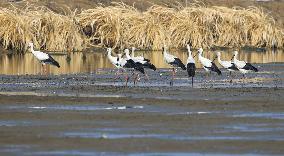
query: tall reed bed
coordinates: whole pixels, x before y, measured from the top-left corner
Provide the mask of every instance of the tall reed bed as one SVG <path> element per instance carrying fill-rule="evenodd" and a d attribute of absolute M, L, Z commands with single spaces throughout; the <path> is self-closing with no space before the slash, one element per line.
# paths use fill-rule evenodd
<path fill-rule="evenodd" d="M 119 3 L 114 6 L 102 7 L 86 10 L 77 16 L 78 21 L 83 28 L 88 27 L 92 29 L 92 33 L 90 39 L 95 40 L 97 45 L 119 47 L 135 46 L 145 49 L 160 49 L 165 44 L 175 48 L 185 47 L 184 44 L 191 43 L 194 48 L 202 47 L 209 48 L 214 46 L 227 47 L 241 47 L 245 46 L 260 47 L 284 47 L 284 37 L 283 28 L 278 27 L 275 23 L 273 18 L 260 9 L 255 7 L 243 8 L 232 8 L 213 6 L 215 7 L 207 7 L 203 5 L 193 4 L 187 7 L 175 8 L 170 8 L 159 6 L 152 6 L 143 13 L 132 7 Z"/>
<path fill-rule="evenodd" d="M 122 3 L 116 3 L 111 6 L 98 6 L 92 9 L 84 10 L 78 13 L 70 11 L 64 15 L 56 13 L 44 7 L 27 7 L 24 9 L 12 9 L 0 8 L 0 43 L 6 48 L 25 50 L 28 42 L 34 42 L 37 47 L 45 50 L 54 51 L 80 51 L 89 46 L 110 47 L 123 48 L 133 46 L 143 49 L 160 49 L 165 44 L 174 48 L 179 48 L 183 47 L 188 43 L 197 48 L 201 47 L 208 48 L 217 46 L 222 47 L 241 47 L 245 46 L 260 47 L 284 47 L 284 29 L 276 25 L 272 17 L 259 8 L 253 7 L 246 8 L 209 7 L 203 5 L 193 4 L 187 7 L 170 8 L 162 6 L 155 5 L 142 12 L 131 6 L 126 5 Z"/>
<path fill-rule="evenodd" d="M 29 42 L 33 42 L 37 48 L 39 48 L 50 51 L 80 51 L 84 49 L 86 44 L 85 36 L 81 34 L 81 29 L 76 23 L 75 18 L 75 14 L 63 15 L 58 14 L 44 7 L 27 7 L 23 9 L 16 8 L 12 9 L 0 8 L 0 42 L 4 48 L 9 49 L 16 49 L 20 51 L 25 51 Z"/>

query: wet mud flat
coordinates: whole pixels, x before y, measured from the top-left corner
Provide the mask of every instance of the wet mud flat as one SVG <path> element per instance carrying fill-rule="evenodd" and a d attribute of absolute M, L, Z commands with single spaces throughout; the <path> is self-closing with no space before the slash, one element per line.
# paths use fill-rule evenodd
<path fill-rule="evenodd" d="M 204 154 L 215 155 L 228 155 L 232 154 L 239 155 L 284 155 L 284 111 L 283 64 L 266 65 L 260 65 L 262 72 L 249 74 L 246 79 L 240 79 L 242 75 L 236 74 L 232 81 L 225 71 L 222 77 L 213 76 L 207 79 L 202 70 L 198 70 L 194 88 L 190 87 L 190 83 L 185 72 L 180 72 L 175 80 L 174 87 L 169 86 L 169 69 L 162 69 L 156 72 L 147 72 L 152 80 L 146 81 L 142 77 L 137 87 L 130 83 L 128 87 L 124 87 L 123 77 L 113 82 L 113 71 L 109 69 L 102 69 L 94 73 L 84 74 L 74 74 L 55 76 L 41 76 L 35 75 L 13 76 L 2 75 L 0 79 L 0 155 L 7 155 L 200 155 Z"/>

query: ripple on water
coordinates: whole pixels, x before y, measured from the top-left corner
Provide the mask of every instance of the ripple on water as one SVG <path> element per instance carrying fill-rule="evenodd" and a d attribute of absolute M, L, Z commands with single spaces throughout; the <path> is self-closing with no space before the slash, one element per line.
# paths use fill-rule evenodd
<path fill-rule="evenodd" d="M 267 135 L 251 136 L 234 136 L 230 135 L 230 136 L 221 135 L 217 136 L 218 135 L 212 136 L 205 136 L 207 135 L 199 136 L 184 135 L 168 134 L 148 134 L 150 133 L 144 134 L 134 134 L 120 133 L 116 133 L 88 132 L 65 132 L 61 134 L 60 133 L 59 137 L 81 138 L 104 139 L 135 139 L 148 138 L 165 140 L 169 140 L 190 141 L 195 141 L 222 140 L 226 140 L 237 141 L 241 140 L 254 141 L 284 141 L 284 137 L 282 137 L 276 134 Z"/>

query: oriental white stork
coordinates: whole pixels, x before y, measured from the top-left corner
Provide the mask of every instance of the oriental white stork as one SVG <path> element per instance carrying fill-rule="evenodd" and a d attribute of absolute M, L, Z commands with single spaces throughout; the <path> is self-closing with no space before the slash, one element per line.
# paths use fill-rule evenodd
<path fill-rule="evenodd" d="M 173 86 L 173 82 L 175 74 L 176 73 L 175 68 L 179 68 L 178 67 L 182 68 L 182 70 L 186 70 L 186 67 L 185 66 L 180 59 L 175 56 L 168 53 L 165 47 L 163 47 L 162 51 L 164 59 L 165 62 L 173 67 L 172 70 L 172 79 L 170 83 L 171 86 Z"/>
<path fill-rule="evenodd" d="M 219 75 L 221 75 L 222 74 L 218 67 L 217 67 L 215 63 L 208 59 L 202 56 L 203 50 L 201 47 L 198 51 L 198 57 L 199 61 L 202 65 L 206 72 L 211 72 L 211 71 L 215 72 Z"/>
<path fill-rule="evenodd" d="M 119 57 L 115 57 L 111 55 L 112 51 L 112 50 L 111 48 L 107 48 L 107 56 L 110 62 L 118 69 L 116 73 L 115 72 L 116 77 L 113 79 L 117 79 L 119 77 L 120 71 L 121 70 L 123 70 L 125 73 L 125 69 L 121 66 L 120 62 L 120 58 Z M 127 80 L 127 77 L 126 78 Z"/>
<path fill-rule="evenodd" d="M 136 48 L 134 47 L 130 48 L 132 49 L 131 53 L 131 57 L 134 59 L 137 59 L 138 60 L 150 62 L 150 60 L 145 58 L 141 56 L 135 56 L 135 52 Z"/>
<path fill-rule="evenodd" d="M 223 68 L 227 69 L 230 73 L 231 76 L 231 72 L 235 71 L 239 71 L 239 70 L 235 64 L 236 63 L 234 63 L 231 61 L 222 61 L 221 58 L 221 53 L 219 52 L 217 52 L 217 58 L 219 63 Z"/>
<path fill-rule="evenodd" d="M 51 57 L 52 56 L 48 54 L 40 51 L 36 51 L 35 52 L 33 43 L 29 43 L 28 46 L 30 49 L 32 53 L 41 63 L 45 73 L 46 75 L 46 64 L 50 64 L 55 66 L 59 68 L 60 68 L 60 66 L 58 62 Z"/>
<path fill-rule="evenodd" d="M 143 74 L 145 74 L 145 72 L 142 64 L 138 62 L 135 62 L 129 55 L 129 51 L 130 50 L 126 49 L 125 48 L 124 53 L 126 56 L 126 58 L 121 58 L 121 59 L 120 63 L 123 68 L 129 68 L 134 69 L 134 70 L 139 72 Z M 139 76 L 136 72 L 134 80 L 134 84 L 136 84 L 137 79 L 138 81 L 138 76 Z"/>
<path fill-rule="evenodd" d="M 239 70 L 243 75 L 244 78 L 246 76 L 244 75 L 250 71 L 258 72 L 258 69 L 251 64 L 244 61 L 237 60 L 237 58 L 238 52 L 236 51 L 234 51 L 234 54 L 232 58 L 233 63 L 236 65 Z"/>
<path fill-rule="evenodd" d="M 190 49 L 190 45 L 188 44 L 187 43 L 188 56 L 187 63 L 187 67 L 188 77 L 191 77 L 192 79 L 192 88 L 193 86 L 193 81 L 195 74 L 196 68 L 195 61 L 192 55 L 192 53 Z"/>
<path fill-rule="evenodd" d="M 145 58 L 141 56 L 136 56 L 136 58 L 134 54 L 135 48 L 136 47 L 132 47 L 131 58 L 132 58 L 134 62 L 138 62 L 142 64 L 144 68 L 148 68 L 153 70 L 155 71 L 156 69 L 155 64 L 154 66 L 151 62 L 150 64 L 150 60 Z M 127 52 L 129 53 L 129 51 Z M 129 54 L 127 55 L 129 56 Z"/>

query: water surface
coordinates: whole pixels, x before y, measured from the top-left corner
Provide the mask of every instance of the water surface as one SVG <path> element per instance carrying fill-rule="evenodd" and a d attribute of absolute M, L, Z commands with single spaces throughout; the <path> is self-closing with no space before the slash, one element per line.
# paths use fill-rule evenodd
<path fill-rule="evenodd" d="M 112 64 L 108 60 L 104 52 L 76 52 L 65 54 L 66 53 L 52 55 L 60 64 L 62 68 L 51 67 L 47 67 L 48 73 L 55 74 L 85 73 L 91 73 L 96 71 L 101 68 L 114 68 Z M 41 71 L 41 66 L 37 59 L 29 51 L 25 54 L 4 54 L 0 55 L 0 74 L 18 75 L 27 74 L 39 74 Z M 284 55 L 283 50 L 271 51 L 272 50 L 264 51 L 254 51 L 243 50 L 239 52 L 238 59 L 253 63 L 263 63 L 280 62 L 284 62 Z M 139 56 L 143 55 L 145 58 L 149 58 L 154 65 L 158 68 L 169 68 L 170 66 L 164 63 L 163 56 L 161 51 L 137 51 L 135 56 Z M 187 54 L 185 50 L 174 50 L 170 52 L 181 59 L 185 64 L 187 59 Z M 217 50 L 222 52 L 221 59 L 224 60 L 230 60 L 232 56 L 232 49 L 230 50 Z M 205 49 L 204 56 L 208 58 L 213 59 L 216 51 L 206 51 Z M 200 64 L 197 62 L 197 67 L 200 68 Z M 195 49 L 192 53 L 196 53 Z"/>

